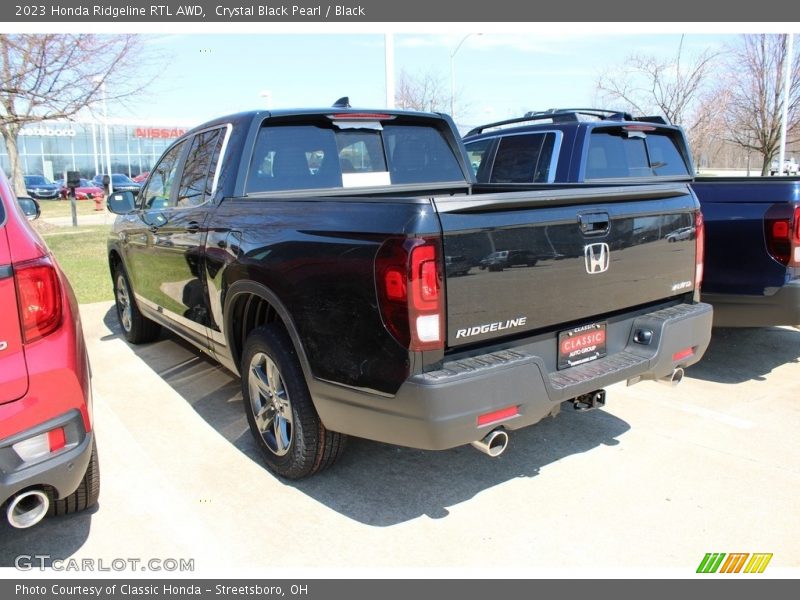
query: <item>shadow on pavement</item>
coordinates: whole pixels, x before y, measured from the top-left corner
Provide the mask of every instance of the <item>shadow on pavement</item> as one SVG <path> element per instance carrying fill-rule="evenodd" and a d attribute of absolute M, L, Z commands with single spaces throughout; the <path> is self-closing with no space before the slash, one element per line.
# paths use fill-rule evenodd
<path fill-rule="evenodd" d="M 511 433 L 509 448 L 502 456 L 492 459 L 467 446 L 439 452 L 417 450 L 353 438 L 340 461 L 331 469 L 309 479 L 288 483 L 338 513 L 365 524 L 376 526 L 394 525 L 425 515 L 433 519 L 448 516 L 448 507 L 464 502 L 483 491 L 516 478 L 537 476 L 542 468 L 565 457 L 586 452 L 600 445 L 617 445 L 617 438 L 630 428 L 626 422 L 603 411 L 577 413 L 566 403 L 557 419 L 549 418 L 534 426 Z M 164 333 L 155 343 L 131 348 L 137 357 L 164 380 L 206 421 L 246 456 L 259 465 L 263 464 L 257 447 L 250 434 L 244 413 L 239 380 L 208 357 L 200 354 L 190 345 L 172 334 Z M 113 307 L 103 319 L 112 332 L 121 335 Z M 264 477 L 274 477 L 264 466 Z"/>
<path fill-rule="evenodd" d="M 710 346 L 701 361 L 687 370 L 686 375 L 697 379 L 726 384 L 737 384 L 752 380 L 763 381 L 765 376 L 781 365 L 789 363 L 797 363 L 800 358 L 800 333 L 797 329 L 773 327 L 775 328 L 717 328 L 713 330 Z"/>
<path fill-rule="evenodd" d="M 0 527 L 0 567 L 14 567 L 19 556 L 20 567 L 25 568 L 28 564 L 36 570 L 41 566 L 50 566 L 53 560 L 67 559 L 83 546 L 90 532 L 92 515 L 101 507 L 98 505 L 90 509 L 71 515 L 55 517 L 49 517 L 37 526 L 26 529 L 15 529 L 8 524 L 4 513 Z"/>

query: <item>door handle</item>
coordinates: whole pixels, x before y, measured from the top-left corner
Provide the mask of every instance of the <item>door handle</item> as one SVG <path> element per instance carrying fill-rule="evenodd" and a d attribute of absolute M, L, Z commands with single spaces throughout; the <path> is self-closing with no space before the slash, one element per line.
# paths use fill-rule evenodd
<path fill-rule="evenodd" d="M 607 233 L 609 230 L 610 222 L 609 213 L 602 212 L 598 213 L 578 214 L 579 227 L 584 235 L 597 235 Z"/>
<path fill-rule="evenodd" d="M 197 233 L 200 229 L 200 223 L 199 223 L 195 221 L 192 221 L 186 224 L 185 231 L 188 233 Z"/>

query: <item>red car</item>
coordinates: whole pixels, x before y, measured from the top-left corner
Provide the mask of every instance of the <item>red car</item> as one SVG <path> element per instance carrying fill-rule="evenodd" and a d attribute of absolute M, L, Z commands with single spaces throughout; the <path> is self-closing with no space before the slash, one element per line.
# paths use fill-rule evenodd
<path fill-rule="evenodd" d="M 104 192 L 102 188 L 94 185 L 92 182 L 84 178 L 80 178 L 80 186 L 75 188 L 75 196 L 77 200 L 83 200 L 97 198 L 103 198 Z M 56 181 L 56 184 L 60 186 L 60 194 L 62 199 L 66 199 L 68 196 L 68 188 L 65 184 L 63 179 Z"/>
<path fill-rule="evenodd" d="M 30 527 L 46 516 L 70 513 L 95 505 L 99 492 L 99 471 L 92 424 L 90 369 L 75 296 L 64 274 L 42 239 L 30 226 L 12 191 L 4 174 L 0 171 L 0 323 L 0 502 L 10 524 L 18 528 Z"/>

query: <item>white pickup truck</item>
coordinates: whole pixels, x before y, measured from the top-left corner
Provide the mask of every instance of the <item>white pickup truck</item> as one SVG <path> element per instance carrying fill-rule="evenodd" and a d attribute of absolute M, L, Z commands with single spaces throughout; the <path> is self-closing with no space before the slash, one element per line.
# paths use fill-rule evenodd
<path fill-rule="evenodd" d="M 784 159 L 782 174 L 793 176 L 797 175 L 800 171 L 800 164 L 796 161 L 794 157 Z M 772 161 L 770 168 L 770 175 L 775 176 L 778 172 L 778 165 L 779 161 L 777 159 Z"/>

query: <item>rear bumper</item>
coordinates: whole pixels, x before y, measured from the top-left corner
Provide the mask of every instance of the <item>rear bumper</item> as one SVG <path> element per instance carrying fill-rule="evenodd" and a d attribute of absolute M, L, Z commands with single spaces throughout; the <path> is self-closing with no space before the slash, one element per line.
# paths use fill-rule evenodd
<path fill-rule="evenodd" d="M 33 488 L 52 487 L 55 491 L 56 498 L 63 498 L 73 493 L 78 487 L 87 469 L 91 455 L 93 442 L 93 434 L 85 430 L 83 418 L 79 410 L 72 410 L 67 413 L 30 429 L 0 441 L 0 504 L 22 490 Z M 59 427 L 64 427 L 67 445 L 64 449 L 42 459 L 26 463 L 22 461 L 12 447 L 16 443 Z"/>
<path fill-rule="evenodd" d="M 440 370 L 414 376 L 405 382 L 394 397 L 386 397 L 314 381 L 311 391 L 320 416 L 328 429 L 383 442 L 430 450 L 447 449 L 481 439 L 490 431 L 500 426 L 511 431 L 528 426 L 558 411 L 562 402 L 622 381 L 668 378 L 676 367 L 687 367 L 701 358 L 711 340 L 712 310 L 708 304 L 683 305 L 609 319 L 607 332 L 608 354 L 605 358 L 560 371 L 555 368 L 557 341 L 555 333 L 479 354 L 448 357 Z M 517 415 L 478 427 L 478 416 L 515 406 Z M 648 330 L 653 333 L 647 346 L 633 341 L 638 330 Z M 691 354 L 675 359 L 690 347 Z"/>
<path fill-rule="evenodd" d="M 763 327 L 787 325 L 792 326 L 800 326 L 800 279 L 794 279 L 770 295 L 760 295 L 702 294 L 703 301 L 712 304 L 714 308 L 714 326 L 723 327 Z"/>

